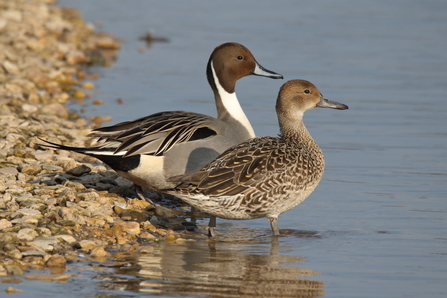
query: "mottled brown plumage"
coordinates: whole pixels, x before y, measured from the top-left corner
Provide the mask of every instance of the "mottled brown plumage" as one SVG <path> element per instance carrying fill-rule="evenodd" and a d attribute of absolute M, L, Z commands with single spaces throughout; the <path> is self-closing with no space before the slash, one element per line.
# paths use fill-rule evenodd
<path fill-rule="evenodd" d="M 191 205 L 214 216 L 227 219 L 251 219 L 265 217 L 269 219 L 275 236 L 279 234 L 277 218 L 280 214 L 293 208 L 303 201 L 316 187 L 320 181 L 324 171 L 324 157 L 319 147 L 312 138 L 302 122 L 302 117 L 304 112 L 316 107 L 326 107 L 338 109 L 348 109 L 346 105 L 330 101 L 324 98 L 318 90 L 312 83 L 302 80 L 293 80 L 284 84 L 279 91 L 276 107 L 281 131 L 280 138 L 270 137 L 259 137 L 248 140 L 227 150 L 212 162 L 207 165 L 199 172 L 172 177 L 169 181 L 180 183 L 176 188 L 167 192 L 177 196 Z"/>

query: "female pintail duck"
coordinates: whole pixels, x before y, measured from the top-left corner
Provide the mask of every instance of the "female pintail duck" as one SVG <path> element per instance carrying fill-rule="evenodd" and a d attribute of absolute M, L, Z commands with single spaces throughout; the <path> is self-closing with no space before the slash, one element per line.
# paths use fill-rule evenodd
<path fill-rule="evenodd" d="M 135 120 L 93 130 L 88 136 L 93 137 L 99 137 L 99 145 L 91 147 L 73 147 L 47 142 L 41 145 L 51 148 L 74 151 L 95 157 L 107 164 L 119 174 L 140 186 L 153 191 L 175 187 L 173 183 L 165 180 L 169 177 L 197 171 L 229 147 L 242 142 L 255 136 L 254 132 L 236 97 L 235 89 L 236 81 L 245 76 L 255 75 L 278 79 L 283 77 L 276 73 L 263 68 L 255 59 L 251 52 L 241 44 L 235 43 L 224 43 L 216 48 L 212 53 L 208 62 L 206 72 L 208 81 L 214 93 L 217 110 L 217 118 L 193 112 L 177 111 L 161 112 Z"/>
<path fill-rule="evenodd" d="M 277 100 L 276 107 L 281 134 L 279 138 L 273 137 L 259 137 L 251 139 L 230 148 L 198 172 L 172 177 L 168 180 L 180 184 L 173 189 L 166 190 L 167 193 L 177 196 L 187 203 L 213 216 L 227 219 L 240 220 L 260 218 L 265 217 L 269 219 L 274 235 L 279 235 L 277 219 L 280 214 L 294 208 L 310 195 L 320 181 L 324 171 L 324 158 L 321 150 L 307 130 L 302 120 L 305 111 L 318 107 L 338 109 L 343 110 L 349 107 L 345 105 L 326 99 L 312 83 L 302 80 L 292 80 L 285 83 L 280 89 Z M 209 235 L 214 236 L 215 218 L 210 221 Z"/>

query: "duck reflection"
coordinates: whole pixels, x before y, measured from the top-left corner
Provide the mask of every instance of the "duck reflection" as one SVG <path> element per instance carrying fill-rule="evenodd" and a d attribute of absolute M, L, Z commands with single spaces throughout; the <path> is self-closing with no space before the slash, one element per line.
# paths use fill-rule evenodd
<path fill-rule="evenodd" d="M 265 239 L 256 241 L 248 240 L 242 246 L 240 241 L 223 241 L 209 242 L 205 241 L 189 242 L 183 244 L 163 243 L 152 254 L 142 255 L 135 259 L 135 263 L 128 266 L 120 266 L 117 273 L 135 276 L 127 282 L 115 280 L 115 285 L 125 286 L 126 290 L 144 292 L 150 295 L 176 295 L 214 297 L 316 297 L 324 295 L 324 282 L 313 280 L 307 277 L 318 275 L 316 271 L 297 267 L 306 261 L 301 257 L 278 255 L 279 246 L 277 238 L 269 238 L 270 243 L 265 243 Z M 117 288 L 109 284 L 106 288 Z"/>

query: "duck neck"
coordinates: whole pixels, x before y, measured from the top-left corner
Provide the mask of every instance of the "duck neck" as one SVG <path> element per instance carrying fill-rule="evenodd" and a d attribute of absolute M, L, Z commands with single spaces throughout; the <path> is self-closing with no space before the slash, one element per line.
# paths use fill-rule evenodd
<path fill-rule="evenodd" d="M 302 115 L 300 115 L 301 119 L 300 118 L 298 122 L 295 118 L 292 122 L 292 120 L 285 119 L 283 120 L 279 120 L 280 129 L 281 133 L 281 138 L 285 140 L 289 143 L 300 145 L 304 145 L 305 148 L 315 148 L 321 151 L 320 149 L 308 131 L 304 124 L 302 120 Z"/>
<path fill-rule="evenodd" d="M 224 88 L 219 79 L 214 68 L 212 60 L 210 59 L 207 69 L 207 75 L 208 81 L 214 93 L 217 111 L 217 118 L 227 123 L 231 123 L 232 126 L 236 126 L 241 135 L 245 135 L 245 139 L 255 137 L 254 131 L 237 98 L 235 90 L 235 82 L 229 84 L 228 82 L 225 84 L 226 88 Z"/>

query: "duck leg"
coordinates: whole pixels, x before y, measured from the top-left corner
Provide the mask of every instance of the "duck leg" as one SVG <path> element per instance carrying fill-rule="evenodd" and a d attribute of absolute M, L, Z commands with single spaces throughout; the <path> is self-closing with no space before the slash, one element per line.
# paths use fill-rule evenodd
<path fill-rule="evenodd" d="M 270 222 L 271 228 L 275 236 L 276 236 L 280 235 L 279 230 L 278 224 L 277 217 L 272 217 L 268 218 Z"/>
<path fill-rule="evenodd" d="M 215 229 L 216 227 L 216 217 L 211 215 L 210 214 L 210 218 L 208 226 L 208 237 L 215 237 L 216 235 Z"/>

